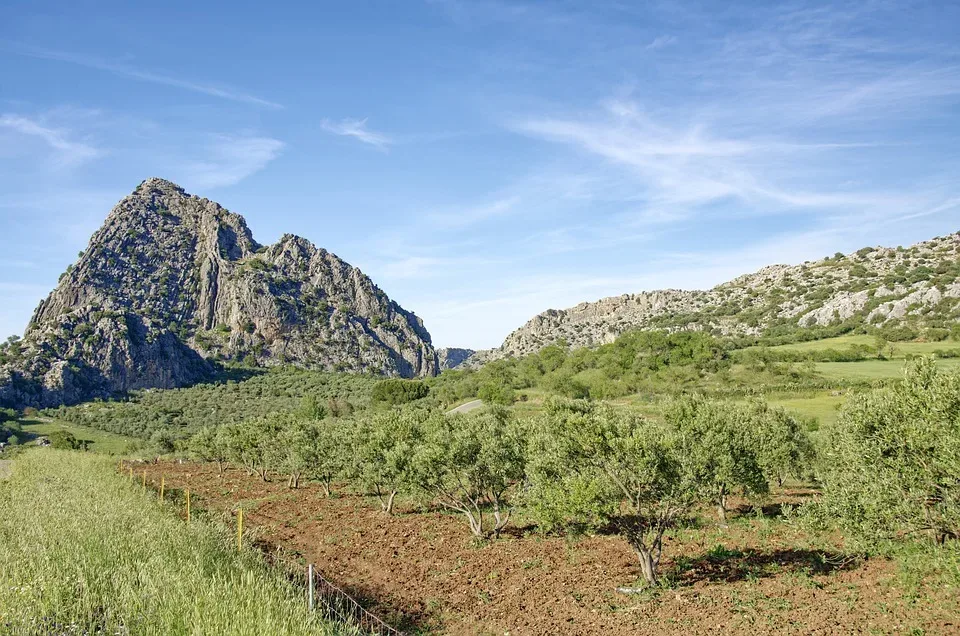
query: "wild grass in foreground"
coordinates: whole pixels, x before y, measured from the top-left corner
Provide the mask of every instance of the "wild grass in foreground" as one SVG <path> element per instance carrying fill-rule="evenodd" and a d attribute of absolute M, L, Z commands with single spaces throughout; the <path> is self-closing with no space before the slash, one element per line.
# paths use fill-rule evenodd
<path fill-rule="evenodd" d="M 0 632 L 18 634 L 63 633 L 146 634 L 327 634 L 341 631 L 306 611 L 304 593 L 266 565 L 255 552 L 237 553 L 223 528 L 214 523 L 196 519 L 188 525 L 114 472 L 110 459 L 67 451 L 40 449 L 21 455 L 15 463 L 12 477 L 0 484 Z"/>

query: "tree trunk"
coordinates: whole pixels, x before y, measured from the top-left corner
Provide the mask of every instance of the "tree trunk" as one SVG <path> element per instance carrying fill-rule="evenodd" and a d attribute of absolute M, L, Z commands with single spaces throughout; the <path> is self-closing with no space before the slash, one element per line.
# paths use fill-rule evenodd
<path fill-rule="evenodd" d="M 395 497 L 397 494 L 397 490 L 392 490 L 384 503 L 382 500 L 382 506 L 384 511 L 389 515 L 393 515 L 393 506 Z"/>
<path fill-rule="evenodd" d="M 222 475 L 224 471 L 224 462 L 221 460 L 217 460 L 218 472 L 219 475 Z"/>
<path fill-rule="evenodd" d="M 321 483 L 325 496 L 329 498 L 331 495 L 330 483 L 326 480 L 322 480 Z"/>
<path fill-rule="evenodd" d="M 637 551 L 643 576 L 648 586 L 652 587 L 657 584 L 657 564 L 651 550 L 639 549 Z"/>
<path fill-rule="evenodd" d="M 726 505 L 726 496 L 725 487 L 721 487 L 718 494 L 717 505 L 717 511 L 719 520 L 722 525 L 726 525 L 727 520 L 726 513 L 727 510 Z"/>

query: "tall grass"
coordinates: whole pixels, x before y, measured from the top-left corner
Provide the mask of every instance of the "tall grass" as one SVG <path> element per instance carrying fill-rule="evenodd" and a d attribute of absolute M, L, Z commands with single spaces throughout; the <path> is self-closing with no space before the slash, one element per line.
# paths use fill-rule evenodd
<path fill-rule="evenodd" d="M 29 634 L 65 633 L 144 634 L 340 634 L 340 630 L 305 611 L 305 594 L 264 563 L 255 552 L 237 553 L 224 527 L 211 521 L 195 520 L 189 525 L 156 503 L 155 496 L 145 494 L 114 472 L 112 460 L 76 452 L 38 449 L 17 458 L 11 479 L 0 482 L 0 633 Z"/>

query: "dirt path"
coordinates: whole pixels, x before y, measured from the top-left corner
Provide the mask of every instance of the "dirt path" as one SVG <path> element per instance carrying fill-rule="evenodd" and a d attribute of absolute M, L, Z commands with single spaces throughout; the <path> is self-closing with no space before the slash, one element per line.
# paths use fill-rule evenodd
<path fill-rule="evenodd" d="M 454 408 L 446 413 L 467 413 L 479 408 L 483 406 L 483 401 L 478 399 L 463 404 Z"/>
<path fill-rule="evenodd" d="M 896 564 L 888 561 L 844 562 L 835 551 L 820 549 L 788 525 L 771 519 L 734 518 L 727 529 L 711 526 L 683 531 L 666 543 L 663 571 L 674 581 L 670 587 L 652 595 L 625 595 L 615 589 L 636 583 L 640 570 L 627 544 L 616 536 L 591 536 L 580 540 L 536 535 L 528 526 L 490 544 L 475 545 L 460 517 L 438 512 L 417 512 L 407 503 L 394 518 L 386 518 L 368 498 L 343 492 L 328 500 L 314 484 L 293 492 L 279 479 L 266 484 L 235 469 L 220 477 L 213 466 L 164 464 L 147 466 L 148 476 L 158 482 L 162 472 L 168 488 L 190 487 L 200 506 L 215 510 L 231 510 L 242 500 L 247 522 L 266 542 L 316 564 L 324 575 L 370 603 L 372 610 L 405 629 L 455 634 L 581 634 L 585 635 L 670 634 L 777 634 L 960 633 L 958 598 L 931 584 L 908 596 L 897 584 Z M 800 491 L 783 499 L 796 501 Z"/>

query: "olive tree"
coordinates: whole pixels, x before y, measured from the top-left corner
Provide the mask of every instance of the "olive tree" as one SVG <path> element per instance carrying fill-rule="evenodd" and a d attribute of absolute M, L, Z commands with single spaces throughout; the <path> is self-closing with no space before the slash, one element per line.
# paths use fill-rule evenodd
<path fill-rule="evenodd" d="M 754 431 L 750 425 L 751 417 L 750 407 L 732 402 L 712 400 L 699 396 L 686 396 L 670 402 L 663 412 L 668 423 L 675 448 L 684 458 L 684 469 L 688 472 L 687 479 L 699 488 L 703 496 L 715 505 L 720 523 L 726 523 L 727 498 L 734 490 L 739 489 L 749 494 L 762 494 L 768 492 L 768 484 L 761 467 Z"/>
<path fill-rule="evenodd" d="M 960 373 L 938 370 L 933 359 L 923 358 L 908 364 L 904 379 L 893 387 L 879 389 L 850 399 L 833 426 L 826 428 L 818 474 L 822 485 L 822 498 L 805 509 L 808 516 L 825 524 L 837 524 L 865 548 L 874 548 L 889 540 L 925 534 L 938 543 L 960 536 Z"/>
<path fill-rule="evenodd" d="M 387 411 L 380 412 L 358 422 L 353 431 L 354 463 L 353 472 L 363 486 L 373 491 L 380 502 L 382 510 L 388 514 L 392 514 L 395 497 L 401 489 L 412 484 L 414 480 L 413 455 L 422 435 L 421 424 L 424 418 L 423 412 L 410 409 L 393 408 Z"/>
<path fill-rule="evenodd" d="M 280 415 L 274 415 L 268 416 L 234 424 L 228 424 L 222 427 L 224 449 L 227 457 L 232 461 L 241 465 L 250 473 L 255 473 L 260 476 L 263 481 L 267 481 L 267 472 L 276 456 L 274 446 L 281 426 Z"/>
<path fill-rule="evenodd" d="M 216 462 L 220 475 L 224 470 L 224 465 L 228 458 L 223 435 L 217 427 L 209 426 L 202 429 L 190 438 L 188 444 L 188 450 L 193 457 L 204 462 Z"/>
<path fill-rule="evenodd" d="M 801 422 L 796 418 L 780 408 L 775 408 L 762 401 L 753 401 L 748 406 L 748 423 L 760 466 L 767 480 L 776 482 L 781 487 L 787 477 L 801 478 L 809 474 L 815 457 L 815 450 L 811 439 Z"/>
<path fill-rule="evenodd" d="M 350 452 L 347 426 L 352 426 L 352 422 L 347 422 L 337 419 L 329 419 L 315 424 L 311 439 L 313 446 L 313 452 L 311 456 L 311 463 L 308 469 L 309 474 L 319 481 L 327 497 L 331 496 L 333 481 L 344 474 L 349 466 L 349 458 Z"/>
<path fill-rule="evenodd" d="M 415 455 L 415 481 L 420 490 L 432 497 L 442 506 L 464 514 L 473 535 L 480 539 L 497 538 L 509 522 L 512 509 L 512 491 L 525 474 L 524 440 L 520 427 L 504 408 L 496 408 L 478 414 L 435 414 L 424 423 L 424 436 Z"/>
<path fill-rule="evenodd" d="M 288 488 L 299 488 L 300 480 L 304 472 L 309 470 L 316 463 L 317 443 L 317 422 L 303 418 L 301 414 L 278 414 L 270 418 L 274 435 L 273 439 L 261 439 L 261 443 L 266 445 L 269 464 L 282 473 L 288 475 Z"/>
<path fill-rule="evenodd" d="M 606 405 L 579 400 L 552 400 L 546 404 L 546 413 L 533 423 L 529 446 L 527 504 L 545 529 L 581 524 L 597 527 L 612 526 L 627 541 L 638 557 L 644 579 L 650 585 L 656 584 L 665 533 L 696 501 L 697 489 L 686 480 L 682 458 L 670 443 L 664 428 L 633 414 Z"/>

